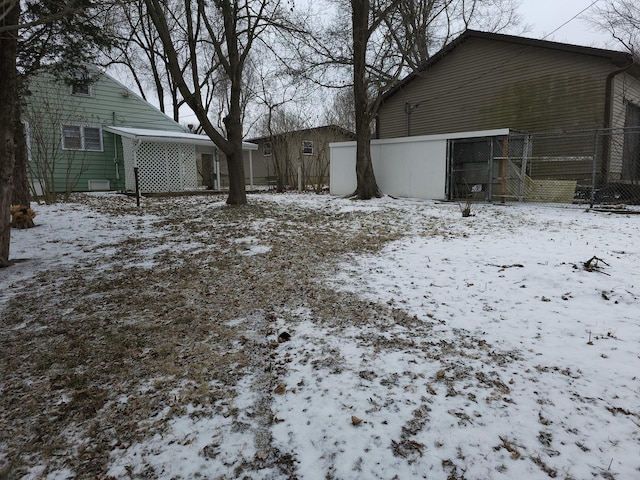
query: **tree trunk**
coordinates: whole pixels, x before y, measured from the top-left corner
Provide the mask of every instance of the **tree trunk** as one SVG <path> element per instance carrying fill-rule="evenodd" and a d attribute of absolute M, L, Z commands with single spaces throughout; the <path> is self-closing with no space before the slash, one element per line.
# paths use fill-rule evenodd
<path fill-rule="evenodd" d="M 20 102 L 18 101 L 16 107 L 15 132 L 15 162 L 13 172 L 13 187 L 12 204 L 29 207 L 30 203 L 30 197 L 29 184 L 27 174 L 28 150 L 27 151 L 26 133 L 24 125 L 21 120 L 21 113 Z"/>
<path fill-rule="evenodd" d="M 245 185 L 245 179 L 242 140 L 242 125 L 240 119 L 239 108 L 237 109 L 231 106 L 229 115 L 224 120 L 228 140 L 231 144 L 232 152 L 225 152 L 227 162 L 229 178 L 229 194 L 226 203 L 230 205 L 239 205 L 247 203 Z"/>
<path fill-rule="evenodd" d="M 356 130 L 356 171 L 357 187 L 354 196 L 362 200 L 367 200 L 376 197 L 381 197 L 381 193 L 376 181 L 375 175 L 373 169 L 371 157 L 369 124 L 367 122 L 366 129 L 364 127 Z"/>
<path fill-rule="evenodd" d="M 366 62 L 366 53 L 369 34 L 370 5 L 369 0 L 351 0 L 352 9 L 354 77 L 353 89 L 354 93 L 356 130 L 356 170 L 357 186 L 354 195 L 359 199 L 365 200 L 381 196 L 375 177 L 371 160 L 370 139 L 370 132 L 371 118 L 369 95 L 367 87 Z"/>
<path fill-rule="evenodd" d="M 242 138 L 243 134 L 241 114 L 242 82 L 242 66 L 237 48 L 237 39 L 233 38 L 227 41 L 229 49 L 229 68 L 228 73 L 230 80 L 230 92 L 229 111 L 224 120 L 227 138 L 231 148 L 230 154 L 226 153 L 229 177 L 229 195 L 226 203 L 230 205 L 241 205 L 247 203 L 245 181 Z M 227 34 L 230 27 L 226 26 Z M 224 24 L 228 22 L 227 17 Z"/>
<path fill-rule="evenodd" d="M 226 202 L 229 205 L 241 205 L 247 203 L 245 185 L 242 143 L 239 147 L 235 146 L 233 154 L 227 156 L 227 161 L 229 177 L 229 195 Z"/>
<path fill-rule="evenodd" d="M 14 131 L 15 126 L 17 91 L 17 75 L 16 66 L 17 44 L 17 28 L 14 30 L 0 31 L 0 267 L 9 266 L 10 232 L 10 208 L 12 193 L 12 178 L 15 159 Z M 0 6 L 0 26 L 17 26 L 19 18 L 19 2 L 16 0 L 12 2 L 3 2 Z"/>

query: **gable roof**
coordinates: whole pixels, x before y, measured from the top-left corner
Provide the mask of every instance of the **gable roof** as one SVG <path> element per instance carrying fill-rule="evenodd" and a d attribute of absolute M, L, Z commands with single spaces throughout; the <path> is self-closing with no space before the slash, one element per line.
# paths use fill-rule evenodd
<path fill-rule="evenodd" d="M 534 47 L 566 52 L 581 55 L 587 55 L 602 58 L 609 61 L 615 66 L 621 69 L 628 69 L 629 73 L 640 79 L 640 65 L 634 61 L 633 55 L 625 52 L 576 45 L 509 35 L 485 32 L 468 29 L 434 55 L 419 69 L 411 73 L 386 93 L 383 98 L 383 102 L 392 96 L 412 81 L 421 76 L 431 67 L 470 39 L 476 38 L 510 43 L 517 46 L 528 47 Z"/>

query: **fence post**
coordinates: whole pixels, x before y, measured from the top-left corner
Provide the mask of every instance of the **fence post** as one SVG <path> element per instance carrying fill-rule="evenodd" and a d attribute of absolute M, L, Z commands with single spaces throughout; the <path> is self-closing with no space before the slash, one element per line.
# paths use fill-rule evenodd
<path fill-rule="evenodd" d="M 508 157 L 509 153 L 508 148 L 508 137 L 503 139 L 502 146 L 502 159 L 500 163 L 501 191 L 502 198 L 501 203 L 505 203 L 507 195 L 507 185 L 508 163 Z"/>
<path fill-rule="evenodd" d="M 523 141 L 523 147 L 521 169 L 520 175 L 519 194 L 519 201 L 523 202 L 525 199 L 526 191 L 526 187 L 527 169 L 528 159 L 530 155 L 531 135 L 525 133 Z"/>

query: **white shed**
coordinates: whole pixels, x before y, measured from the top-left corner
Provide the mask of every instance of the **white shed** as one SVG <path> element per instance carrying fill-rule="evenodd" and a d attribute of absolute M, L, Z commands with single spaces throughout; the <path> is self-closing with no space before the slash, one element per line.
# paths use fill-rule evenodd
<path fill-rule="evenodd" d="M 473 139 L 485 139 L 489 141 L 498 137 L 507 138 L 510 133 L 509 129 L 491 130 L 422 136 L 416 136 L 388 139 L 376 139 L 371 141 L 371 152 L 373 167 L 378 185 L 383 192 L 392 196 L 432 199 L 447 199 L 451 197 L 450 191 L 453 183 L 450 153 L 452 142 Z M 349 195 L 356 190 L 356 142 L 330 143 L 330 193 L 336 195 Z M 484 187 L 490 192 L 492 182 L 489 175 Z M 486 168 L 492 168 L 490 164 L 485 162 Z"/>

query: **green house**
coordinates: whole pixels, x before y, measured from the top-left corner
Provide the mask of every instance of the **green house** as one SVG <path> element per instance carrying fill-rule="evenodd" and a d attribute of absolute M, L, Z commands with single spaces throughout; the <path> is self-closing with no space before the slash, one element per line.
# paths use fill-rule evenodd
<path fill-rule="evenodd" d="M 82 191 L 135 191 L 134 168 L 138 170 L 139 189 L 144 193 L 188 191 L 201 188 L 224 189 L 226 182 L 226 163 L 209 137 L 192 133 L 106 73 L 98 73 L 90 82 L 81 80 L 70 84 L 47 75 L 38 76 L 30 81 L 23 111 L 29 149 L 29 175 L 34 192 L 38 195 Z M 252 152 L 258 146 L 245 142 L 245 162 L 249 168 L 252 162 Z"/>

